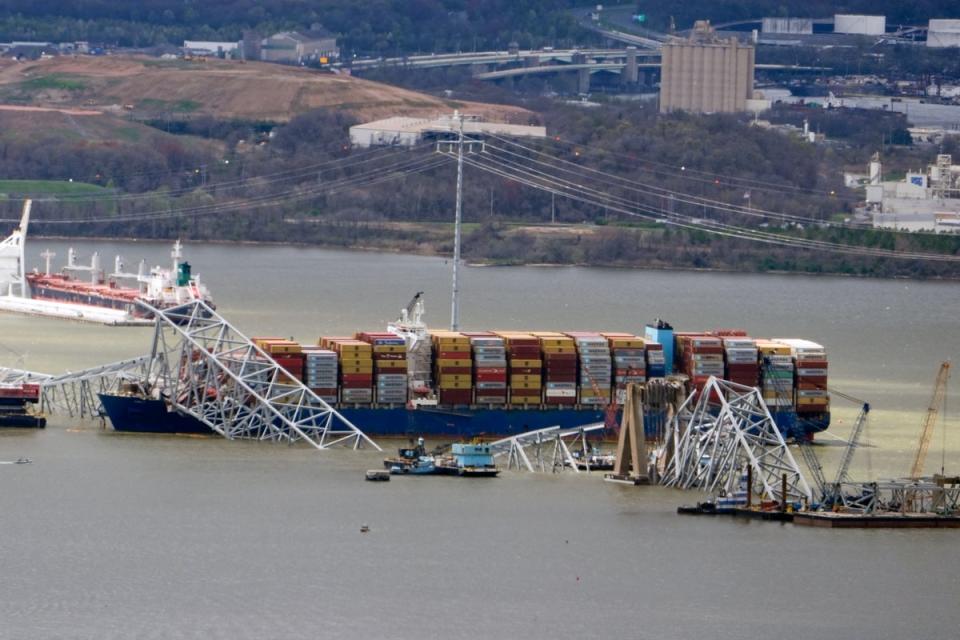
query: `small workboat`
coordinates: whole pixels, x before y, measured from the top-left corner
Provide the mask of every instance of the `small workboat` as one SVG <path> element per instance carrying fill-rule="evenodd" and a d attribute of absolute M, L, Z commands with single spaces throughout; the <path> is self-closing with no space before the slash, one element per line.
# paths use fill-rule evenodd
<path fill-rule="evenodd" d="M 393 475 L 429 475 L 437 473 L 436 460 L 434 456 L 426 452 L 423 438 L 419 438 L 415 447 L 409 448 L 400 448 L 397 456 L 384 459 L 384 467 Z"/>

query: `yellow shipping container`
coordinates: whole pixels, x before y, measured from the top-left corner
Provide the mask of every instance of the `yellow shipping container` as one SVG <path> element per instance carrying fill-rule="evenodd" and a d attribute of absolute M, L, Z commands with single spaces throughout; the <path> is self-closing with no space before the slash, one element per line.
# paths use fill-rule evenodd
<path fill-rule="evenodd" d="M 441 380 L 439 387 L 441 389 L 468 389 L 472 388 L 472 382 L 468 379 L 469 380 L 457 381 L 447 381 Z"/>
<path fill-rule="evenodd" d="M 610 345 L 614 348 L 644 348 L 645 344 L 645 340 L 638 338 L 633 338 L 629 339 L 625 338 L 614 338 L 609 340 Z"/>
<path fill-rule="evenodd" d="M 469 384 L 472 380 L 472 376 L 469 374 L 443 374 L 439 376 L 439 381 L 442 387 L 446 382 L 461 382 L 465 381 Z"/>
<path fill-rule="evenodd" d="M 542 367 L 542 360 L 536 359 L 512 359 L 510 362 L 511 367 L 532 368 L 537 368 Z"/>
<path fill-rule="evenodd" d="M 525 382 L 534 382 L 540 384 L 542 380 L 542 376 L 538 374 L 516 374 L 510 376 L 510 380 L 512 384 L 520 383 Z"/>
<path fill-rule="evenodd" d="M 599 392 L 589 389 L 583 388 L 580 393 L 581 397 L 610 397 L 611 393 L 610 389 L 605 388 L 599 389 Z"/>
<path fill-rule="evenodd" d="M 467 367 L 472 366 L 472 361 L 469 359 L 437 359 L 436 362 L 439 367 Z"/>
<path fill-rule="evenodd" d="M 760 354 L 767 355 L 791 355 L 791 350 L 789 346 L 778 342 L 767 340 L 756 340 L 756 346 Z"/>
<path fill-rule="evenodd" d="M 377 369 L 399 369 L 406 370 L 407 366 L 407 360 L 382 360 L 380 361 L 376 361 L 375 364 Z"/>
<path fill-rule="evenodd" d="M 510 388 L 517 389 L 540 389 L 542 384 L 538 381 L 511 381 Z"/>
<path fill-rule="evenodd" d="M 541 348 L 543 352 L 549 354 L 576 354 L 576 346 L 545 346 Z"/>

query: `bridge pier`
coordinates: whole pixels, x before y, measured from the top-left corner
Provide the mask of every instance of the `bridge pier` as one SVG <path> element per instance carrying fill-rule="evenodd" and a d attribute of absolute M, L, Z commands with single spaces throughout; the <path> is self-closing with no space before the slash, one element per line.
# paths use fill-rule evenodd
<path fill-rule="evenodd" d="M 639 72 L 637 60 L 637 48 L 634 46 L 628 46 L 626 49 L 626 64 L 621 77 L 623 84 L 628 84 L 633 85 L 637 84 Z"/>

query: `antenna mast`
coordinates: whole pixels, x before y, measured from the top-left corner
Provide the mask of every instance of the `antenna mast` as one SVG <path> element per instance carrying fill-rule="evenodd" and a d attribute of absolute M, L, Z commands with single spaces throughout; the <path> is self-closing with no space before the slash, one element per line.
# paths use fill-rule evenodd
<path fill-rule="evenodd" d="M 461 249 L 462 190 L 463 174 L 464 132 L 463 115 L 455 111 L 454 117 L 458 122 L 458 145 L 456 199 L 455 214 L 455 229 L 452 286 L 451 331 L 457 331 L 459 327 L 459 268 Z"/>

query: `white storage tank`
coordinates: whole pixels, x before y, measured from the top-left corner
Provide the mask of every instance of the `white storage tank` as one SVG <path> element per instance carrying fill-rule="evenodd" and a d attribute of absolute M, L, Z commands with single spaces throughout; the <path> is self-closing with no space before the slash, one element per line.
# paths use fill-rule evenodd
<path fill-rule="evenodd" d="M 844 34 L 869 35 L 884 35 L 886 27 L 886 17 L 884 16 L 841 14 L 834 15 L 834 32 Z"/>
<path fill-rule="evenodd" d="M 960 19 L 930 19 L 928 27 L 928 31 L 927 46 L 940 48 L 951 47 L 960 47 Z"/>

